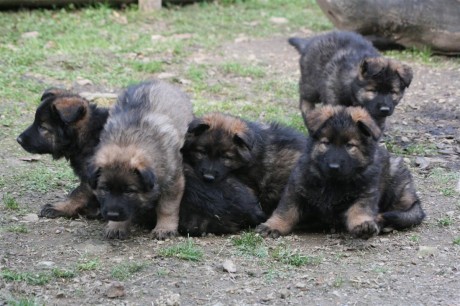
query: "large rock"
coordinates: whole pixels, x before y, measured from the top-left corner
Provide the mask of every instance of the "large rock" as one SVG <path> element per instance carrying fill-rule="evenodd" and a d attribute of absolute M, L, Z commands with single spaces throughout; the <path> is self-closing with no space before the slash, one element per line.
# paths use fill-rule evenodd
<path fill-rule="evenodd" d="M 460 54 L 460 0 L 338 0 L 316 0 L 320 7 L 326 15 L 337 28 L 345 30 L 355 31 L 376 41 L 377 47 L 395 43 L 407 47 L 413 47 L 422 48 L 428 45 L 434 53 L 449 54 Z"/>

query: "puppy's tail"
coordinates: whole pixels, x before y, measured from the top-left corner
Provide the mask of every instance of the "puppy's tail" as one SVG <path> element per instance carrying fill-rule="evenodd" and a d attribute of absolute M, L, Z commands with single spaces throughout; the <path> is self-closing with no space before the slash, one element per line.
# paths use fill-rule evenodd
<path fill-rule="evenodd" d="M 306 39 L 297 37 L 292 37 L 288 39 L 289 44 L 295 47 L 296 50 L 301 54 L 306 51 L 306 50 L 310 44 L 310 39 Z"/>
<path fill-rule="evenodd" d="M 386 232 L 390 231 L 394 229 L 399 230 L 411 227 L 419 224 L 422 222 L 426 215 L 421 206 L 418 200 L 407 210 L 396 210 L 384 212 L 379 214 L 377 218 L 378 223 L 383 231 Z"/>

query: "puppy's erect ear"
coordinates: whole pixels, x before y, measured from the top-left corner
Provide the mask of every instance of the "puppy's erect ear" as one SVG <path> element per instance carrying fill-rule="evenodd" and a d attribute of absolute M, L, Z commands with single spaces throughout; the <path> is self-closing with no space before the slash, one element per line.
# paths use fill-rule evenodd
<path fill-rule="evenodd" d="M 334 107 L 329 105 L 327 105 L 320 108 L 316 108 L 315 110 L 309 111 L 306 115 L 306 124 L 309 134 L 312 136 L 324 125 L 326 121 L 337 113 L 338 107 Z"/>
<path fill-rule="evenodd" d="M 67 93 L 68 93 L 68 91 L 64 89 L 56 88 L 47 88 L 42 95 L 40 101 L 44 101 L 46 99 L 63 95 Z"/>
<path fill-rule="evenodd" d="M 413 72 L 411 67 L 405 64 L 400 64 L 396 69 L 396 71 L 400 78 L 406 88 L 409 87 L 413 77 Z"/>
<path fill-rule="evenodd" d="M 156 178 L 152 169 L 148 168 L 144 169 L 135 169 L 134 171 L 139 177 L 142 185 L 145 192 L 151 191 L 154 188 L 155 184 L 155 180 Z"/>
<path fill-rule="evenodd" d="M 234 134 L 233 139 L 233 141 L 237 146 L 246 148 L 250 151 L 252 150 L 254 145 L 255 139 L 254 135 L 253 135 L 252 131 L 248 130 L 244 133 L 240 133 Z"/>
<path fill-rule="evenodd" d="M 53 109 L 59 116 L 62 121 L 67 124 L 75 123 L 76 122 L 83 118 L 86 113 L 89 106 L 88 102 L 82 98 L 77 96 L 68 97 L 57 99 L 53 104 Z"/>
<path fill-rule="evenodd" d="M 357 125 L 360 131 L 367 137 L 371 137 L 375 140 L 379 139 L 381 135 L 381 130 L 378 126 L 374 120 L 364 108 L 360 107 L 349 107 L 345 109 L 350 115 L 352 119 Z"/>
<path fill-rule="evenodd" d="M 187 133 L 190 134 L 192 134 L 194 136 L 198 136 L 200 135 L 210 128 L 210 127 L 208 124 L 204 123 L 202 119 L 198 118 L 197 118 L 193 120 L 189 125 Z"/>
<path fill-rule="evenodd" d="M 369 78 L 376 75 L 382 71 L 386 66 L 387 64 L 385 59 L 380 57 L 375 57 L 377 58 L 366 58 L 361 61 L 359 68 L 359 76 L 362 80 L 363 79 Z"/>

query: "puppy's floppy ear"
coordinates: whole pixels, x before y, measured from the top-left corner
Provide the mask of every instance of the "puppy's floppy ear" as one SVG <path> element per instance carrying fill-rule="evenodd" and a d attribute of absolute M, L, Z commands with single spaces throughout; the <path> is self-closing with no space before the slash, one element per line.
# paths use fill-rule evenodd
<path fill-rule="evenodd" d="M 189 125 L 187 133 L 190 134 L 192 134 L 194 136 L 198 136 L 200 135 L 210 128 L 210 125 L 206 124 L 201 118 L 195 118 Z"/>
<path fill-rule="evenodd" d="M 411 67 L 405 64 L 400 64 L 396 69 L 396 71 L 400 78 L 406 88 L 409 87 L 413 77 L 413 72 Z"/>
<path fill-rule="evenodd" d="M 348 107 L 347 110 L 350 115 L 352 119 L 357 125 L 359 129 L 364 135 L 368 137 L 372 137 L 374 140 L 378 140 L 380 137 L 382 132 L 374 120 L 364 108 L 360 107 Z"/>
<path fill-rule="evenodd" d="M 90 164 L 87 166 L 88 178 L 88 182 L 90 186 L 93 190 L 97 189 L 98 182 L 101 170 L 101 168 L 94 166 L 96 165 Z"/>
<path fill-rule="evenodd" d="M 67 124 L 74 123 L 78 121 L 83 118 L 86 113 L 89 106 L 88 102 L 82 98 L 77 96 L 73 96 L 71 97 L 67 97 L 58 99 L 54 102 L 52 107 L 55 113 L 57 113 L 60 118 L 63 122 Z"/>
<path fill-rule="evenodd" d="M 364 58 L 361 62 L 359 68 L 359 77 L 362 79 L 368 78 L 376 75 L 382 71 L 385 67 L 387 64 L 385 60 L 385 59 L 378 57 L 374 58 Z"/>
<path fill-rule="evenodd" d="M 329 105 L 325 105 L 327 106 L 324 106 L 308 112 L 306 115 L 306 126 L 310 135 L 312 136 L 324 125 L 326 121 L 337 113 L 338 107 L 334 107 Z"/>
<path fill-rule="evenodd" d="M 156 178 L 154 173 L 152 169 L 148 168 L 144 168 L 146 169 L 136 169 L 133 171 L 137 174 L 140 179 L 142 185 L 145 192 L 151 191 L 155 185 L 155 182 Z"/>

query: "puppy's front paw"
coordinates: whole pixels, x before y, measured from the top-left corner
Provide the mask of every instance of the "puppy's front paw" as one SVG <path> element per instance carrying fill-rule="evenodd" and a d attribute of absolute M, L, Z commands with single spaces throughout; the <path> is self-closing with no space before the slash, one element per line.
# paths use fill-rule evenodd
<path fill-rule="evenodd" d="M 178 231 L 176 230 L 170 230 L 158 228 L 155 228 L 151 233 L 154 239 L 163 240 L 170 238 L 176 237 L 178 235 Z"/>
<path fill-rule="evenodd" d="M 366 221 L 351 229 L 350 232 L 353 236 L 357 238 L 368 239 L 379 234 L 379 226 L 373 221 Z"/>
<path fill-rule="evenodd" d="M 51 218 L 55 218 L 62 217 L 66 216 L 65 212 L 62 211 L 58 209 L 52 204 L 45 204 L 41 209 L 41 210 L 38 215 L 39 215 L 39 217 Z"/>
<path fill-rule="evenodd" d="M 106 227 L 104 233 L 104 237 L 107 239 L 120 239 L 122 240 L 127 238 L 128 236 L 128 230 L 129 228 L 126 222 L 119 222 L 109 221 L 109 222 Z"/>
<path fill-rule="evenodd" d="M 255 232 L 260 234 L 262 237 L 266 237 L 277 238 L 281 236 L 281 232 L 279 230 L 270 228 L 269 226 L 264 223 L 259 225 L 258 225 L 255 230 Z"/>

